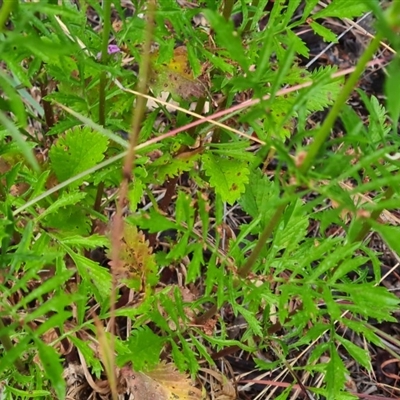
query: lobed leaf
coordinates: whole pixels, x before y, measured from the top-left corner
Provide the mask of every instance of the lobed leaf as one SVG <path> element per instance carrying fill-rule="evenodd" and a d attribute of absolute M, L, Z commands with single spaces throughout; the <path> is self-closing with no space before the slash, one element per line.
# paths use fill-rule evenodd
<path fill-rule="evenodd" d="M 246 184 L 248 183 L 250 171 L 249 171 L 247 163 L 242 161 L 229 159 L 225 157 L 217 157 L 210 153 L 202 155 L 203 167 L 205 172 L 210 178 L 210 184 L 221 197 L 223 201 L 232 204 L 239 199 L 241 194 L 245 191 Z"/>
<path fill-rule="evenodd" d="M 89 128 L 76 128 L 67 132 L 64 136 L 59 138 L 55 144 L 51 148 L 49 154 L 52 167 L 60 183 L 94 166 L 104 159 L 104 154 L 108 146 L 108 140 L 101 134 L 94 131 Z M 75 182 L 70 186 L 79 186 L 84 179 Z"/>

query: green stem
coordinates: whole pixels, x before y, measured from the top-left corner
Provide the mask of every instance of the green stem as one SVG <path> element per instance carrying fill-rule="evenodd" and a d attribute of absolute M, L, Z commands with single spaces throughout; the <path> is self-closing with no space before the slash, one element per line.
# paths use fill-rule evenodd
<path fill-rule="evenodd" d="M 108 52 L 108 45 L 109 37 L 111 30 L 111 0 L 104 0 L 103 9 L 103 30 L 101 52 L 101 63 L 105 65 L 109 57 Z M 99 95 L 99 121 L 101 125 L 105 126 L 105 121 L 106 111 L 105 102 L 106 92 L 105 94 L 107 80 L 106 71 L 102 71 L 100 76 Z"/>
<path fill-rule="evenodd" d="M 222 14 L 224 18 L 228 21 L 230 19 L 233 8 L 234 2 L 234 0 L 225 0 L 224 3 L 224 8 Z"/>
<path fill-rule="evenodd" d="M 361 228 L 357 235 L 355 236 L 354 241 L 354 242 L 358 242 L 364 240 L 364 239 L 370 230 L 371 226 L 367 219 L 361 226 Z M 385 192 L 383 196 L 383 200 L 381 201 L 389 200 L 394 194 L 394 189 L 390 186 Z M 373 211 L 369 220 L 373 220 L 376 221 L 380 215 L 382 210 L 378 209 L 374 211 Z"/>
<path fill-rule="evenodd" d="M 249 274 L 259 255 L 263 249 L 267 240 L 271 235 L 275 228 L 278 224 L 287 205 L 290 200 L 286 200 L 285 202 L 278 206 L 274 214 L 270 220 L 268 225 L 264 229 L 258 240 L 257 244 L 248 258 L 245 264 L 239 269 L 238 274 L 239 277 L 244 278 Z"/>
<path fill-rule="evenodd" d="M 305 158 L 299 169 L 302 174 L 306 174 L 315 160 L 321 148 L 325 143 L 338 116 L 343 106 L 349 98 L 361 75 L 363 73 L 368 62 L 373 56 L 376 51 L 379 48 L 382 35 L 378 33 L 371 42 L 361 57 L 354 71 L 350 76 L 347 81 L 333 106 L 321 127 L 314 138 L 313 142 L 309 148 Z"/>
<path fill-rule="evenodd" d="M 252 10 L 248 13 L 248 21 L 244 29 L 244 32 L 248 32 L 249 31 L 252 24 L 252 19 L 256 13 Z M 252 9 L 255 9 L 259 6 L 259 0 L 256 0 L 252 1 Z"/>
<path fill-rule="evenodd" d="M 3 6 L 1 7 L 0 12 L 0 32 L 3 32 L 4 28 L 4 27 L 15 4 L 15 3 L 19 3 L 14 0 L 4 0 Z"/>
<path fill-rule="evenodd" d="M 3 335 L 0 335 L 0 342 L 3 346 L 7 355 L 7 351 L 9 351 L 14 347 L 12 342 L 9 336 L 5 334 L 1 334 Z M 23 374 L 27 371 L 26 370 L 22 361 L 18 358 L 14 361 L 14 364 L 18 371 Z M 4 329 L 5 327 L 2 318 L 0 318 L 0 331 Z"/>
<path fill-rule="evenodd" d="M 108 51 L 108 45 L 109 37 L 111 30 L 111 0 L 105 0 L 103 4 L 103 31 L 101 53 L 101 60 L 102 64 L 106 64 L 109 56 Z M 107 78 L 106 71 L 102 71 L 100 75 L 99 92 L 99 121 L 100 125 L 105 126 L 106 114 L 106 90 Z M 96 199 L 95 198 L 94 211 L 100 211 L 101 204 L 101 200 L 103 196 L 104 188 L 105 187 L 103 182 L 100 182 L 97 188 Z"/>
<path fill-rule="evenodd" d="M 206 100 L 206 97 L 202 97 L 197 100 L 196 108 L 195 109 L 195 113 L 199 114 L 203 114 L 203 111 Z M 191 127 L 188 131 L 189 135 L 193 138 L 197 137 L 196 136 L 196 128 L 198 127 Z"/>

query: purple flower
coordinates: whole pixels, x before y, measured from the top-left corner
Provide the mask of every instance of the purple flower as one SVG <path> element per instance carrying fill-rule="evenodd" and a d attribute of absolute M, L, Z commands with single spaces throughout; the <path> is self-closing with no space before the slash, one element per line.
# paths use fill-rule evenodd
<path fill-rule="evenodd" d="M 120 52 L 120 48 L 116 45 L 110 44 L 112 45 L 108 45 L 108 54 L 114 54 Z"/>
<path fill-rule="evenodd" d="M 119 47 L 117 45 L 111 44 L 109 45 L 108 46 L 107 51 L 109 55 L 115 54 L 121 51 Z M 97 55 L 97 59 L 100 60 L 101 58 L 101 53 L 100 51 Z"/>

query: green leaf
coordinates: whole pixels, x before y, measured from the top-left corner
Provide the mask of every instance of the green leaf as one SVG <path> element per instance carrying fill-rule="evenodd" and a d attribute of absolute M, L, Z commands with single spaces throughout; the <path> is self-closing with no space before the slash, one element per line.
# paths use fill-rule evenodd
<path fill-rule="evenodd" d="M 31 291 L 21 299 L 17 306 L 21 309 L 23 307 L 33 300 L 40 299 L 43 295 L 61 287 L 73 274 L 75 272 L 72 270 L 67 270 L 63 271 L 58 271 L 56 275 L 51 278 L 44 281 L 38 287 Z"/>
<path fill-rule="evenodd" d="M 27 118 L 26 111 L 24 104 L 21 97 L 15 87 L 16 85 L 13 81 L 11 77 L 4 73 L 2 68 L 0 71 L 0 86 L 2 89 L 2 91 L 8 100 L 8 103 L 12 111 L 15 115 L 17 119 L 19 126 L 26 127 L 27 122 Z M 1 121 L 4 126 L 3 118 L 6 118 L 5 114 L 1 113 Z"/>
<path fill-rule="evenodd" d="M 76 205 L 71 205 L 63 208 L 59 208 L 57 213 L 49 214 L 45 219 L 42 224 L 43 226 L 50 227 L 57 230 L 59 235 L 65 234 L 66 235 L 81 235 L 86 236 L 90 232 L 91 226 L 91 219 L 86 213 L 85 209 L 81 207 L 77 207 Z"/>
<path fill-rule="evenodd" d="M 143 213 L 139 215 L 132 216 L 127 219 L 133 223 L 133 224 L 137 224 L 141 228 L 149 231 L 149 233 L 156 233 L 164 231 L 171 229 L 176 230 L 178 226 L 168 218 L 161 214 L 156 210 L 152 208 L 148 213 Z"/>
<path fill-rule="evenodd" d="M 117 361 L 119 365 L 124 365 L 128 362 L 132 362 L 133 366 L 136 371 L 150 370 L 154 368 L 159 362 L 160 355 L 165 339 L 155 334 L 149 327 L 145 326 L 132 331 L 127 343 L 130 353 L 118 357 Z"/>
<path fill-rule="evenodd" d="M 75 246 L 79 248 L 92 249 L 98 247 L 109 246 L 109 239 L 103 236 L 97 234 L 93 234 L 88 237 L 83 237 L 78 235 L 62 237 L 57 239 L 62 241 L 62 243 L 68 246 Z"/>
<path fill-rule="evenodd" d="M 132 184 L 129 189 L 128 196 L 131 211 L 134 212 L 137 210 L 138 205 L 142 198 L 144 193 L 145 186 L 142 181 L 137 178 L 135 178 L 133 183 Z"/>
<path fill-rule="evenodd" d="M 355 332 L 358 333 L 362 334 L 368 341 L 379 347 L 383 347 L 383 344 L 381 338 L 374 333 L 370 327 L 366 326 L 364 321 L 351 320 L 351 319 L 343 317 L 339 319 L 340 322 L 345 326 L 346 326 Z"/>
<path fill-rule="evenodd" d="M 184 156 L 179 156 L 173 157 L 169 154 L 166 153 L 159 158 L 153 162 L 149 168 L 148 172 L 150 176 L 154 176 L 158 182 L 163 183 L 169 178 L 179 175 L 186 171 L 190 171 L 193 169 L 195 161 L 200 157 L 196 154 L 191 154 L 186 157 Z"/>
<path fill-rule="evenodd" d="M 369 352 L 368 351 L 364 349 L 359 347 L 350 341 L 336 334 L 335 336 L 338 341 L 344 346 L 352 358 L 362 366 L 368 370 L 371 370 L 371 365 L 370 361 Z"/>
<path fill-rule="evenodd" d="M 4 400 L 9 399 L 6 394 L 9 392 L 17 396 L 17 397 L 14 398 L 19 398 L 23 399 L 28 398 L 34 398 L 38 397 L 43 398 L 50 398 L 51 394 L 51 392 L 43 390 L 32 390 L 30 389 L 25 391 L 6 385 L 4 387 L 5 389 L 3 393 L 4 393 Z"/>
<path fill-rule="evenodd" d="M 378 99 L 374 96 L 369 97 L 366 93 L 361 90 L 357 90 L 369 113 L 368 120 L 368 130 L 367 139 L 370 144 L 375 144 L 381 146 L 391 129 L 391 125 L 389 124 L 385 108 L 381 104 Z"/>
<path fill-rule="evenodd" d="M 384 287 L 375 286 L 372 284 L 361 284 L 355 285 L 351 283 L 349 284 L 336 284 L 331 287 L 340 292 L 348 293 L 353 303 L 346 306 L 351 311 L 358 313 L 367 318 L 375 318 L 379 321 L 395 321 L 395 318 L 390 314 L 398 310 L 400 299 L 391 293 Z"/>
<path fill-rule="evenodd" d="M 246 187 L 246 191 L 241 197 L 239 202 L 245 211 L 254 218 L 260 218 L 265 224 L 274 211 L 270 206 L 272 200 L 278 197 L 278 189 L 274 182 L 269 179 L 268 176 L 264 175 L 259 169 L 250 172 L 248 185 Z"/>
<path fill-rule="evenodd" d="M 72 259 L 75 263 L 78 271 L 81 277 L 87 281 L 94 292 L 98 298 L 98 301 L 104 302 L 104 300 L 108 299 L 110 295 L 111 287 L 111 275 L 109 269 L 102 267 L 97 263 L 81 255 L 74 252 L 67 247 L 68 254 L 70 255 Z"/>
<path fill-rule="evenodd" d="M 236 201 L 245 190 L 245 186 L 249 180 L 249 171 L 247 163 L 239 160 L 234 160 L 223 157 L 217 157 L 210 153 L 202 155 L 203 166 L 206 173 L 210 178 L 210 184 L 221 197 L 222 201 L 232 204 Z"/>
<path fill-rule="evenodd" d="M 305 238 L 309 224 L 308 216 L 304 215 L 303 202 L 299 200 L 291 205 L 284 214 L 285 219 L 277 228 L 274 235 L 273 243 L 277 251 L 281 249 L 285 249 L 287 254 L 293 251 L 298 247 L 298 243 Z"/>
<path fill-rule="evenodd" d="M 62 400 L 65 399 L 66 389 L 66 384 L 62 376 L 64 370 L 61 364 L 58 353 L 51 347 L 43 343 L 41 340 L 34 337 L 35 342 L 38 349 L 40 359 L 46 375 L 51 381 L 52 387 L 56 394 L 58 399 Z"/>
<path fill-rule="evenodd" d="M 345 18 L 350 18 L 354 17 L 359 16 L 364 12 L 368 11 L 367 2 L 359 2 L 348 0 L 333 0 L 329 5 L 312 16 L 314 19 L 330 17 Z"/>
<path fill-rule="evenodd" d="M 312 112 L 317 111 L 323 111 L 327 107 L 333 104 L 335 101 L 342 88 L 343 78 L 338 78 L 322 84 L 318 85 L 307 98 L 306 101 L 307 110 Z M 319 72 L 318 70 L 315 74 L 314 71 L 311 75 L 311 79 L 315 80 L 318 79 Z"/>
<path fill-rule="evenodd" d="M 203 252 L 203 248 L 196 243 L 197 244 L 191 245 L 189 250 L 192 250 L 192 256 L 189 264 L 187 270 L 187 275 L 186 279 L 188 283 L 194 282 L 194 281 L 200 277 L 201 273 L 201 268 L 204 264 Z"/>
<path fill-rule="evenodd" d="M 382 238 L 387 244 L 395 253 L 400 254 L 400 243 L 399 239 L 400 231 L 400 227 L 391 226 L 380 224 L 374 221 L 370 221 L 373 228 Z"/>
<path fill-rule="evenodd" d="M 231 58 L 239 63 L 244 71 L 248 71 L 249 67 L 249 59 L 246 55 L 244 50 L 240 36 L 234 29 L 232 21 L 228 21 L 219 13 L 215 11 L 209 10 L 204 10 L 204 14 L 217 34 L 217 41 L 221 46 L 226 48 L 230 54 Z"/>
<path fill-rule="evenodd" d="M 68 338 L 77 348 L 82 354 L 89 368 L 91 368 L 94 374 L 99 377 L 103 369 L 101 363 L 91 347 L 90 346 L 89 342 L 84 341 L 73 335 L 69 335 Z"/>
<path fill-rule="evenodd" d="M 338 41 L 336 35 L 329 29 L 318 23 L 313 21 L 309 24 L 316 34 L 317 34 L 322 37 L 325 42 L 337 43 Z"/>
<path fill-rule="evenodd" d="M 13 122 L 7 118 L 5 114 L 0 110 L 0 122 L 7 130 L 7 131 L 13 139 L 18 145 L 21 153 L 25 158 L 34 170 L 39 173 L 40 169 L 39 165 L 31 149 L 35 146 L 33 144 L 25 140 L 25 139 Z"/>
<path fill-rule="evenodd" d="M 235 304 L 234 307 L 235 311 L 242 315 L 255 335 L 260 336 L 258 337 L 263 337 L 263 331 L 261 328 L 260 322 L 258 321 L 253 312 L 251 312 L 244 307 L 238 304 Z"/>
<path fill-rule="evenodd" d="M 194 222 L 194 218 L 195 210 L 193 206 L 193 201 L 190 195 L 183 191 L 179 191 L 176 203 L 175 219 L 178 224 L 182 225 L 182 223 L 186 224 L 188 229 L 191 230 L 193 226 Z"/>
<path fill-rule="evenodd" d="M 42 219 L 55 212 L 61 208 L 79 203 L 82 199 L 86 197 L 86 192 L 75 192 L 69 193 L 64 191 L 61 196 L 52 204 L 46 209 L 36 218 L 36 222 L 38 222 Z"/>
<path fill-rule="evenodd" d="M 94 166 L 98 163 L 103 160 L 105 152 L 108 146 L 108 140 L 104 136 L 85 127 L 84 129 L 76 128 L 68 132 L 62 137 L 57 140 L 56 144 L 51 147 L 49 154 L 52 167 L 59 181 L 62 182 Z M 78 186 L 84 181 L 83 180 L 76 181 L 70 185 Z"/>
<path fill-rule="evenodd" d="M 329 346 L 330 352 L 330 359 L 326 367 L 326 374 L 325 379 L 327 386 L 328 395 L 327 400 L 337 400 L 339 392 L 345 389 L 346 375 L 347 371 L 344 364 L 339 355 L 333 342 L 331 342 Z"/>

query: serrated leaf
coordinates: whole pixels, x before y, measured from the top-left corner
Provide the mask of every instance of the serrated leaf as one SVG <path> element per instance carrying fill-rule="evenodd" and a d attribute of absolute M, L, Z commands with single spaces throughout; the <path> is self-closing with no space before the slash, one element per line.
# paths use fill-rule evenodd
<path fill-rule="evenodd" d="M 127 343 L 130 353 L 117 358 L 120 365 L 125 365 L 129 362 L 133 363 L 134 370 L 141 371 L 145 370 L 148 371 L 154 368 L 159 362 L 160 354 L 165 340 L 158 335 L 154 334 L 152 330 L 146 326 L 132 331 Z"/>
<path fill-rule="evenodd" d="M 314 14 L 313 19 L 330 17 L 345 18 L 350 18 L 354 17 L 359 16 L 364 12 L 368 11 L 367 2 L 360 2 L 345 0 L 333 0 L 328 6 Z"/>
<path fill-rule="evenodd" d="M 256 170 L 250 172 L 249 181 L 246 187 L 245 193 L 241 197 L 239 202 L 245 211 L 254 218 L 260 218 L 264 225 L 274 210 L 271 206 L 271 200 L 278 197 L 278 190 L 274 182 L 269 179 L 268 176 L 262 174 L 260 170 Z"/>
<path fill-rule="evenodd" d="M 381 104 L 378 99 L 374 96 L 368 97 L 366 93 L 361 90 L 357 90 L 368 111 L 368 140 L 371 144 L 375 144 L 381 145 L 387 135 L 391 129 L 391 125 L 389 124 L 385 108 Z"/>
<path fill-rule="evenodd" d="M 185 156 L 173 157 L 169 154 L 165 154 L 152 163 L 149 169 L 149 175 L 153 175 L 159 183 L 164 183 L 166 179 L 171 177 L 178 176 L 184 172 L 192 170 L 194 166 L 195 162 L 198 158 L 198 154 L 189 154 L 186 158 Z"/>
<path fill-rule="evenodd" d="M 368 370 L 372 369 L 371 368 L 369 353 L 368 351 L 364 349 L 359 347 L 350 341 L 344 338 L 339 335 L 335 335 L 337 340 L 344 346 L 352 358 L 362 366 Z"/>
<path fill-rule="evenodd" d="M 61 196 L 52 204 L 46 209 L 36 218 L 36 222 L 37 222 L 51 214 L 55 212 L 61 208 L 71 205 L 75 205 L 81 201 L 86 196 L 86 192 L 75 192 L 69 193 L 64 191 Z"/>
<path fill-rule="evenodd" d="M 200 277 L 201 271 L 201 266 L 204 265 L 203 250 L 203 248 L 196 243 L 190 250 L 193 250 L 191 259 L 187 269 L 187 275 L 186 279 L 188 283 L 194 282 L 194 281 Z"/>
<path fill-rule="evenodd" d="M 340 292 L 348 293 L 351 298 L 353 305 L 348 305 L 348 308 L 361 314 L 362 316 L 370 318 L 375 318 L 379 321 L 393 321 L 396 319 L 390 314 L 397 310 L 400 302 L 400 299 L 391 293 L 384 287 L 375 286 L 372 284 L 361 284 L 355 285 L 351 283 L 349 284 L 341 284 L 331 285 Z"/>
<path fill-rule="evenodd" d="M 138 204 L 141 200 L 144 193 L 145 186 L 142 182 L 142 181 L 136 178 L 135 178 L 133 183 L 131 187 L 129 189 L 128 196 L 131 212 L 135 212 L 137 209 Z"/>
<path fill-rule="evenodd" d="M 288 41 L 292 41 L 294 46 L 294 50 L 299 54 L 306 58 L 309 58 L 309 54 L 310 50 L 309 49 L 303 40 L 290 29 L 285 30 L 285 35 L 280 36 L 285 40 L 286 39 L 285 36 L 286 36 Z"/>
<path fill-rule="evenodd" d="M 284 223 L 279 224 L 278 230 L 276 229 L 273 242 L 277 249 L 285 249 L 288 254 L 298 246 L 298 243 L 304 239 L 307 233 L 307 228 L 309 225 L 309 219 L 304 213 L 301 200 L 299 200 L 293 203 L 287 210 L 284 216 L 285 218 Z"/>
<path fill-rule="evenodd" d="M 249 180 L 249 173 L 248 164 L 239 160 L 235 160 L 224 157 L 217 157 L 210 153 L 202 155 L 203 166 L 206 173 L 210 178 L 210 184 L 221 197 L 223 201 L 232 204 L 236 201 L 245 190 L 245 186 Z"/>
<path fill-rule="evenodd" d="M 312 112 L 317 111 L 323 111 L 327 107 L 333 104 L 337 97 L 341 89 L 342 85 L 342 79 L 336 79 L 327 83 L 320 85 L 317 89 L 312 91 L 312 96 L 308 97 L 306 102 L 307 110 Z M 311 79 L 315 79 L 314 74 L 311 74 Z"/>
<path fill-rule="evenodd" d="M 77 128 L 68 131 L 65 135 L 58 139 L 56 143 L 51 147 L 49 154 L 52 167 L 59 181 L 62 182 L 94 166 L 103 160 L 105 151 L 107 150 L 108 140 L 101 134 L 93 131 L 89 128 Z M 83 180 L 73 182 L 72 186 L 79 186 Z"/>
<path fill-rule="evenodd" d="M 316 34 L 322 37 L 325 42 L 337 43 L 338 41 L 336 35 L 329 29 L 318 23 L 314 21 L 309 24 L 310 26 Z"/>
<path fill-rule="evenodd" d="M 123 281 L 131 288 L 138 290 L 147 286 L 154 286 L 158 281 L 157 273 L 158 271 L 154 256 L 147 240 L 142 232 L 137 230 L 136 226 L 129 223 L 125 223 L 124 228 L 123 235 L 120 239 L 119 260 L 121 265 L 114 266 L 114 260 L 109 263 L 113 270 L 113 272 L 119 281 Z M 111 254 L 108 255 L 111 259 Z"/>
<path fill-rule="evenodd" d="M 82 340 L 70 334 L 69 339 L 77 348 L 82 354 L 86 363 L 97 377 L 102 372 L 103 368 L 99 359 L 95 354 L 94 350 L 90 346 L 91 342 Z"/>
<path fill-rule="evenodd" d="M 43 221 L 42 225 L 53 228 L 53 229 L 57 229 L 59 234 L 74 234 L 78 235 L 80 234 L 84 236 L 90 232 L 91 226 L 91 221 L 88 215 L 87 216 L 83 208 L 78 207 L 74 206 L 67 206 L 63 208 L 59 208 L 57 213 L 48 215 Z"/>
<path fill-rule="evenodd" d="M 364 321 L 350 320 L 352 319 L 347 318 L 343 317 L 345 318 L 340 318 L 339 320 L 343 325 L 348 327 L 355 332 L 358 333 L 362 334 L 368 341 L 379 347 L 383 347 L 382 340 L 373 332 L 371 328 L 365 325 Z"/>
<path fill-rule="evenodd" d="M 333 342 L 331 342 L 329 346 L 330 350 L 330 359 L 327 365 L 326 370 L 326 374 L 325 379 L 327 386 L 328 395 L 327 400 L 336 400 L 338 393 L 342 391 L 345 387 L 346 377 L 347 370 L 337 351 Z"/>
<path fill-rule="evenodd" d="M 51 347 L 43 343 L 41 340 L 34 337 L 35 343 L 38 349 L 40 360 L 47 377 L 51 380 L 52 387 L 56 394 L 58 399 L 62 400 L 65 399 L 66 389 L 66 384 L 62 376 L 63 374 L 63 368 L 60 361 L 59 356 L 55 350 Z"/>
<path fill-rule="evenodd" d="M 100 296 L 97 300 L 102 302 L 109 298 L 111 289 L 111 275 L 109 269 L 102 267 L 97 263 L 87 258 L 68 249 L 68 253 L 71 257 L 75 264 L 81 277 L 86 280 L 94 291 L 96 295 L 96 297 Z"/>
<path fill-rule="evenodd" d="M 260 337 L 264 336 L 263 335 L 263 332 L 261 328 L 260 323 L 255 316 L 253 312 L 251 312 L 244 307 L 238 304 L 235 304 L 234 309 L 235 309 L 242 315 L 249 325 L 254 334 Z"/>
<path fill-rule="evenodd" d="M 97 247 L 109 246 L 109 240 L 105 237 L 97 234 L 93 234 L 88 237 L 83 237 L 78 235 L 74 236 L 66 236 L 61 239 L 64 245 L 81 247 L 87 249 L 93 249 Z"/>
<path fill-rule="evenodd" d="M 177 229 L 177 225 L 166 217 L 158 212 L 158 211 L 154 209 L 150 209 L 148 213 L 144 213 L 137 216 L 132 216 L 128 219 L 143 229 L 147 230 L 151 233 L 156 233 L 172 229 L 172 230 Z"/>

